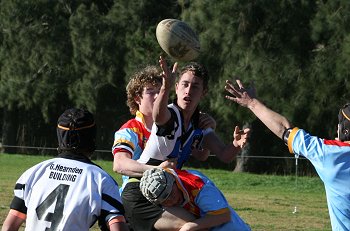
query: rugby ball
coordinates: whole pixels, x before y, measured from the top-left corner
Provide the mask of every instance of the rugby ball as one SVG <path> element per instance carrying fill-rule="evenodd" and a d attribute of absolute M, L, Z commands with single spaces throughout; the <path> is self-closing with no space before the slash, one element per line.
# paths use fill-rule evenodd
<path fill-rule="evenodd" d="M 183 61 L 190 61 L 198 57 L 200 50 L 200 44 L 198 36 L 190 26 L 184 22 L 180 20 L 174 19 L 165 19 L 158 23 L 156 30 L 156 37 L 159 44 L 162 49 L 171 57 L 176 60 Z"/>

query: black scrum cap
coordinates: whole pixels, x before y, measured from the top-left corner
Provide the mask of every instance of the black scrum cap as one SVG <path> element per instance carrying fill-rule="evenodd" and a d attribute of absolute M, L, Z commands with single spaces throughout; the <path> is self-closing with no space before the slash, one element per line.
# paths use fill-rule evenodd
<path fill-rule="evenodd" d="M 89 111 L 82 109 L 71 108 L 66 110 L 58 119 L 57 131 L 58 143 L 59 144 L 58 151 L 60 152 L 69 151 L 77 153 L 92 153 L 95 149 L 96 127 L 93 115 Z"/>

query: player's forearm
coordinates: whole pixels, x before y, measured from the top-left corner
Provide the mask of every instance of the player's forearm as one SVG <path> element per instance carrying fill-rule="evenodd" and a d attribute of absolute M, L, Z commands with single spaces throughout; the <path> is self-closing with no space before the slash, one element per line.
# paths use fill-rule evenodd
<path fill-rule="evenodd" d="M 166 123 L 170 118 L 171 116 L 170 112 L 167 107 L 168 105 L 170 90 L 170 89 L 163 87 L 161 87 L 160 91 L 157 98 L 154 103 L 153 110 L 153 114 L 152 112 L 154 122 L 157 124 L 162 125 Z"/>
<path fill-rule="evenodd" d="M 219 160 L 225 163 L 229 163 L 233 161 L 235 158 L 237 153 L 241 150 L 240 147 L 236 147 L 232 144 L 227 144 L 227 145 L 217 136 L 215 132 L 212 132 L 207 134 L 204 138 L 203 143 L 203 148 L 206 149 L 210 150 L 210 152 L 216 155 Z"/>
<path fill-rule="evenodd" d="M 201 150 L 195 149 L 193 149 L 192 152 L 192 156 L 198 160 L 200 161 L 204 161 L 208 159 L 210 152 L 210 150 L 206 149 Z"/>
<path fill-rule="evenodd" d="M 224 213 L 226 214 L 214 215 L 206 215 L 200 218 L 190 222 L 187 222 L 180 230 L 180 231 L 184 230 L 188 231 L 197 230 L 203 230 L 212 228 L 220 225 L 230 221 L 231 218 L 230 213 Z"/>
<path fill-rule="evenodd" d="M 221 161 L 225 163 L 229 163 L 233 161 L 236 157 L 237 155 L 241 150 L 241 148 L 239 146 L 237 147 L 231 144 L 227 145 L 225 147 L 219 155 L 217 153 L 217 155 Z"/>
<path fill-rule="evenodd" d="M 118 216 L 118 217 L 110 221 L 108 225 L 109 226 L 109 230 L 112 231 L 128 231 L 129 229 L 127 225 L 124 217 L 122 216 Z"/>
<path fill-rule="evenodd" d="M 14 214 L 17 213 L 19 214 L 20 213 L 16 211 L 11 209 L 3 224 L 1 231 L 18 231 L 20 227 L 25 221 L 25 220 Z"/>
<path fill-rule="evenodd" d="M 263 103 L 256 99 L 254 99 L 249 103 L 248 107 L 272 132 L 280 138 L 282 138 L 283 132 L 284 132 L 286 128 L 290 128 L 292 126 L 289 122 L 285 117 L 278 113 L 273 111 L 269 108 L 264 105 Z"/>
<path fill-rule="evenodd" d="M 154 166 L 146 165 L 138 162 L 132 159 L 129 159 L 125 158 L 122 160 L 115 160 L 113 166 L 113 171 L 120 174 L 132 177 L 142 177 L 144 171 L 148 170 L 146 169 L 154 168 Z"/>

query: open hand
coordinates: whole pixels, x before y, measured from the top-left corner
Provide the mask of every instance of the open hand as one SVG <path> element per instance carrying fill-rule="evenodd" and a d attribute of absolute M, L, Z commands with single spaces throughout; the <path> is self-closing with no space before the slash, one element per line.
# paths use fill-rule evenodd
<path fill-rule="evenodd" d="M 163 86 L 164 87 L 168 89 L 172 89 L 174 86 L 176 78 L 177 62 L 175 62 L 171 71 L 166 61 L 162 56 L 160 56 L 159 63 L 162 70 Z"/>
<path fill-rule="evenodd" d="M 249 105 L 253 100 L 254 97 L 255 99 L 255 89 L 256 88 L 252 87 L 248 89 L 244 88 L 243 84 L 242 83 L 239 79 L 236 80 L 237 86 L 234 86 L 234 85 L 231 81 L 227 80 L 226 79 L 225 90 L 231 94 L 232 95 L 226 95 L 225 98 L 237 103 L 245 107 L 249 107 Z"/>
<path fill-rule="evenodd" d="M 235 128 L 233 136 L 233 145 L 236 147 L 245 148 L 243 147 L 247 144 L 250 133 L 250 129 L 248 128 L 246 128 L 242 130 L 237 126 L 235 126 Z"/>

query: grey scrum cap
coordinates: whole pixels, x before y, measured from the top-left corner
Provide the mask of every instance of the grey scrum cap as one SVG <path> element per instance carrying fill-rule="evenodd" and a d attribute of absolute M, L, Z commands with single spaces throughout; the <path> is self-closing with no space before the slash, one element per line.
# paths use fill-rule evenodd
<path fill-rule="evenodd" d="M 169 196 L 172 190 L 172 187 L 175 180 L 175 177 L 163 169 L 159 168 L 155 168 L 153 169 L 149 169 L 144 172 L 140 182 L 140 189 L 143 195 L 151 202 L 155 204 L 160 204 L 166 200 Z"/>

